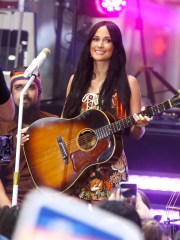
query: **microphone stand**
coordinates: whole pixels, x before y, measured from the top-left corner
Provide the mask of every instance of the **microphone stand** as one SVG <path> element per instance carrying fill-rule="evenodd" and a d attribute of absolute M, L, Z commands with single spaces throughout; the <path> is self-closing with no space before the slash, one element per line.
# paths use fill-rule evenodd
<path fill-rule="evenodd" d="M 21 136 L 23 112 L 23 107 L 24 95 L 27 90 L 31 84 L 36 78 L 38 74 L 38 71 L 36 70 L 28 81 L 27 83 L 21 92 L 20 95 L 19 111 L 18 118 L 18 125 L 17 136 L 16 151 L 15 168 L 14 174 L 13 177 L 13 187 L 12 202 L 12 206 L 17 205 L 18 193 L 19 175 L 19 167 L 20 159 L 21 141 Z"/>

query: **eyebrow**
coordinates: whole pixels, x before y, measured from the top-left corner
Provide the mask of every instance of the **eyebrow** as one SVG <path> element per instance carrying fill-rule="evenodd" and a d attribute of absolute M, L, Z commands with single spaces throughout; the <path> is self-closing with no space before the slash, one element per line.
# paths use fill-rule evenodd
<path fill-rule="evenodd" d="M 18 83 L 20 84 L 14 84 L 14 87 L 19 86 L 25 86 L 27 84 Z M 30 87 L 31 86 L 36 86 L 36 84 L 35 83 L 31 83 Z"/>
<path fill-rule="evenodd" d="M 14 87 L 19 86 L 23 86 L 25 84 L 14 84 Z"/>
<path fill-rule="evenodd" d="M 103 38 L 110 38 L 111 40 L 111 36 L 106 36 Z M 93 37 L 99 37 L 101 36 L 96 35 Z"/>

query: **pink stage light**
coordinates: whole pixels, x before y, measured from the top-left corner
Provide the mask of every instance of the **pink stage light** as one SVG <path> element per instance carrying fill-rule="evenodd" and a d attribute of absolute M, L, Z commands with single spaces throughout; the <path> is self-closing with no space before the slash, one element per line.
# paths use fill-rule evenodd
<path fill-rule="evenodd" d="M 99 3 L 103 10 L 107 12 L 121 12 L 126 5 L 127 5 L 127 1 L 125 0 L 99 0 Z"/>

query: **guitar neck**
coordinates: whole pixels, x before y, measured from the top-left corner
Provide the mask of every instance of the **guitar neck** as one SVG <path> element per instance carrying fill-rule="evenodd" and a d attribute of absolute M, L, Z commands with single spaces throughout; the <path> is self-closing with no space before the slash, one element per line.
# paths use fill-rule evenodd
<path fill-rule="evenodd" d="M 111 135 L 117 132 L 125 130 L 127 128 L 128 128 L 136 123 L 133 116 L 132 115 L 117 121 L 111 124 L 106 125 L 95 130 L 98 141 L 99 140 Z M 151 117 L 156 115 L 170 108 L 172 108 L 172 105 L 171 100 L 169 100 L 155 106 L 147 107 L 147 109 L 138 113 L 139 114 L 143 115 L 141 116 L 146 116 Z"/>

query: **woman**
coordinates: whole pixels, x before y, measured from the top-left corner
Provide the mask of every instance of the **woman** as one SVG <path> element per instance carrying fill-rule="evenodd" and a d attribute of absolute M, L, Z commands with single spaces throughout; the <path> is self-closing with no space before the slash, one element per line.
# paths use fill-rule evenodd
<path fill-rule="evenodd" d="M 126 56 L 122 41 L 122 38 L 120 30 L 117 25 L 109 21 L 102 21 L 97 23 L 92 27 L 80 57 L 75 74 L 71 77 L 67 88 L 66 99 L 62 115 L 65 118 L 72 118 L 89 109 L 95 108 L 103 111 L 107 111 L 114 115 L 117 120 L 133 114 L 136 124 L 129 129 L 130 134 L 136 139 L 140 139 L 143 135 L 145 131 L 145 126 L 149 123 L 150 118 L 135 114 L 141 111 L 141 94 L 138 82 L 133 76 L 127 75 L 125 67 L 126 65 Z M 112 165 L 110 163 L 98 165 L 92 168 L 88 175 L 86 174 L 86 179 L 81 182 L 74 187 L 75 194 L 78 194 L 81 199 L 90 200 L 103 200 L 108 199 L 111 194 L 113 189 L 119 187 L 119 181 L 128 181 L 128 170 L 126 157 L 124 151 L 123 151 L 117 162 Z"/>
<path fill-rule="evenodd" d="M 76 116 L 80 113 L 89 109 L 95 108 L 112 113 L 116 119 L 120 119 L 132 114 L 136 122 L 129 130 L 131 135 L 136 139 L 138 139 L 142 137 L 145 131 L 145 126 L 149 123 L 150 118 L 135 114 L 141 111 L 141 95 L 138 83 L 136 79 L 133 76 L 127 75 L 125 67 L 126 63 L 126 56 L 122 41 L 122 38 L 120 30 L 117 25 L 109 21 L 101 21 L 94 25 L 89 34 L 79 60 L 75 74 L 70 79 L 67 89 L 66 100 L 62 116 L 66 118 L 71 118 Z M 87 177 L 86 181 L 83 180 L 79 185 L 74 187 L 74 189 L 80 198 L 87 200 L 106 200 L 111 194 L 113 189 L 119 186 L 119 182 L 128 180 L 127 160 L 124 152 L 123 152 L 117 162 L 113 165 L 108 164 L 98 165 L 94 168 L 92 170 Z"/>

